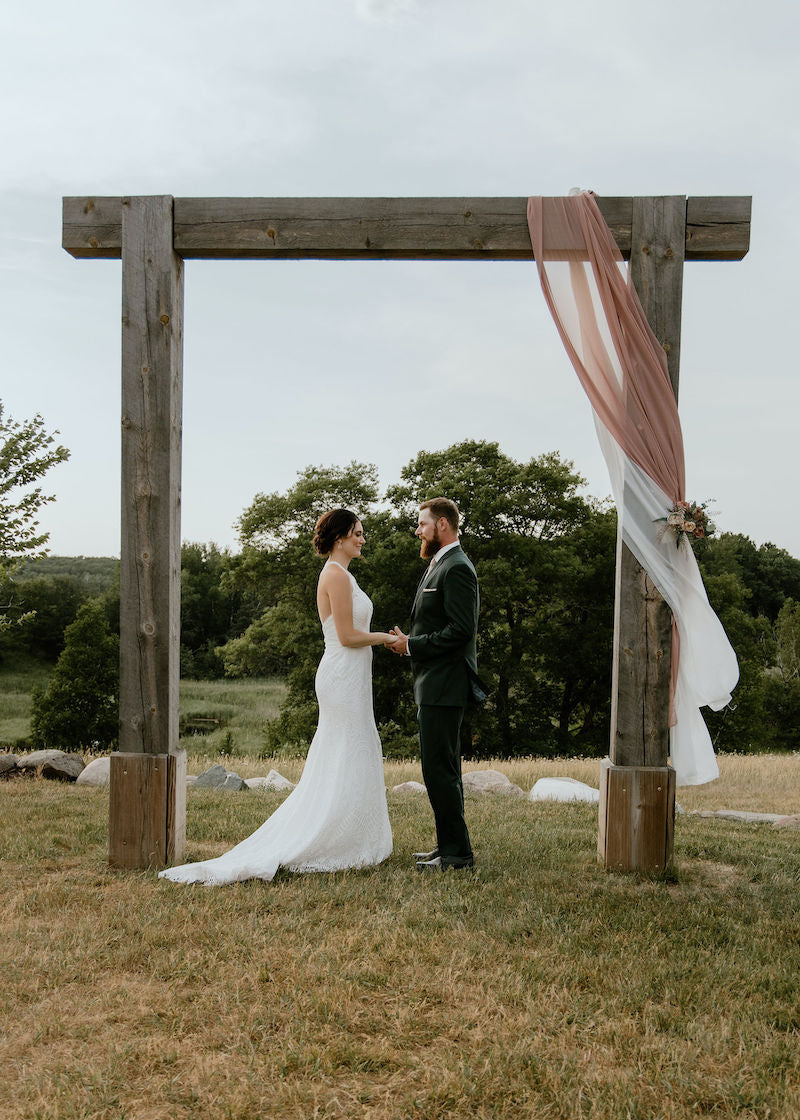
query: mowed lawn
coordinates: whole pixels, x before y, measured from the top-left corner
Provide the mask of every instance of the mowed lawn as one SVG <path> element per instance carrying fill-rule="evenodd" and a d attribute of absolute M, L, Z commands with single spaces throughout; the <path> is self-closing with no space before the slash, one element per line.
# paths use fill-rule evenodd
<path fill-rule="evenodd" d="M 158 881 L 154 872 L 114 872 L 106 863 L 108 792 L 20 779 L 0 785 L 0 881 L 3 945 L 0 1116 L 69 1120 L 189 1118 L 243 1120 L 256 1117 L 505 1118 L 798 1117 L 800 1107 L 800 833 L 682 813 L 676 822 L 676 874 L 659 880 L 605 873 L 597 867 L 595 807 L 469 796 L 467 810 L 478 860 L 476 873 L 422 876 L 411 869 L 411 851 L 432 841 L 426 798 L 388 794 L 396 851 L 383 867 L 367 871 L 304 876 L 281 873 L 273 883 L 252 882 L 224 888 L 189 887 Z M 778 812 L 800 811 L 800 756 L 723 758 L 721 782 L 678 793 L 683 808 L 754 808 Z M 278 793 L 223 794 L 200 790 L 188 793 L 188 858 L 216 855 L 251 831 L 282 800 Z M 597 783 L 596 760 L 490 762 L 528 790 L 537 776 L 561 774 Z M 296 779 L 300 762 L 233 756 L 224 763 L 246 776 L 276 768 Z M 386 764 L 387 787 L 420 774 L 416 764 Z M 215 758 L 193 756 L 188 767 L 195 773 Z"/>

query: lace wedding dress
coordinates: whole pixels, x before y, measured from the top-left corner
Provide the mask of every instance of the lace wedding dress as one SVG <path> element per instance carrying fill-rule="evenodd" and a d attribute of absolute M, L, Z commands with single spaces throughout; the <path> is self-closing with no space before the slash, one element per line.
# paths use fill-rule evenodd
<path fill-rule="evenodd" d="M 295 872 L 332 871 L 376 865 L 392 854 L 392 840 L 385 793 L 381 745 L 374 721 L 372 694 L 372 647 L 343 647 L 338 640 L 332 615 L 322 625 L 325 647 L 314 682 L 319 705 L 319 721 L 299 783 L 282 804 L 252 835 L 218 858 L 165 869 L 158 876 L 177 882 L 221 885 L 253 878 L 271 880 L 280 866 Z M 373 604 L 348 572 L 352 587 L 354 628 L 369 631 Z"/>

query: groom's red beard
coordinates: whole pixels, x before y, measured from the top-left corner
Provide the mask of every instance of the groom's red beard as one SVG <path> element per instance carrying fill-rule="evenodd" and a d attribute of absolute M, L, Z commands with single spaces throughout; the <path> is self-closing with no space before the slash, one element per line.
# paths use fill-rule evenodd
<path fill-rule="evenodd" d="M 435 526 L 433 538 L 429 541 L 423 537 L 421 542 L 420 555 L 422 559 L 429 560 L 441 549 L 442 545 L 437 528 Z"/>

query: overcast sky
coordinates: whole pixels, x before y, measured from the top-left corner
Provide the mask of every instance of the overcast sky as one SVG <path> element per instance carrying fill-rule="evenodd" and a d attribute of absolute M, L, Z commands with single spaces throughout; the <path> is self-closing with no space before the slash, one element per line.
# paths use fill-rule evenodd
<path fill-rule="evenodd" d="M 47 479 L 58 500 L 42 515 L 53 554 L 119 554 L 120 262 L 72 259 L 61 248 L 61 196 L 168 193 L 178 196 L 473 196 L 561 194 L 578 185 L 601 194 L 753 195 L 751 254 L 740 263 L 689 263 L 685 269 L 680 404 L 686 449 L 688 497 L 713 500 L 719 527 L 800 552 L 797 483 L 800 407 L 797 347 L 800 7 L 794 0 L 569 1 L 501 0 L 157 0 L 15 4 L 1 0 L 0 129 L 0 399 L 18 420 L 40 411 L 73 455 Z M 610 489 L 587 404 L 543 304 L 533 263 L 189 261 L 186 266 L 183 538 L 236 547 L 235 520 L 258 491 L 285 490 L 305 465 L 373 461 L 387 485 L 416 453 L 470 438 L 492 439 L 518 460 L 556 449 L 588 479 L 587 492 L 603 498 Z"/>

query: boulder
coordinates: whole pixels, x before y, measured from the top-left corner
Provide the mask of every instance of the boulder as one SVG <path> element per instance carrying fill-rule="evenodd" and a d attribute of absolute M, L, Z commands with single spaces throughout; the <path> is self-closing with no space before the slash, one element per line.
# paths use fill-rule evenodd
<path fill-rule="evenodd" d="M 19 760 L 17 756 L 13 754 L 0 754 L 0 777 L 7 777 L 17 768 Z"/>
<path fill-rule="evenodd" d="M 17 765 L 18 769 L 24 772 L 34 772 L 45 763 L 61 758 L 67 757 L 67 752 L 56 749 L 46 749 L 44 750 L 39 750 L 23 756 L 19 759 Z"/>
<path fill-rule="evenodd" d="M 525 793 L 521 788 L 510 781 L 506 775 L 499 771 L 491 769 L 463 773 L 462 779 L 465 790 L 480 794 L 498 794 L 515 797 L 525 797 Z"/>
<path fill-rule="evenodd" d="M 108 785 L 110 781 L 110 758 L 106 756 L 95 759 L 88 763 L 81 773 L 77 776 L 76 784 L 96 787 L 100 787 Z"/>
<path fill-rule="evenodd" d="M 17 771 L 29 774 L 39 774 L 43 777 L 58 780 L 75 781 L 85 767 L 84 761 L 80 755 L 71 753 L 56 749 L 48 749 L 33 752 L 20 758 L 17 763 Z"/>
<path fill-rule="evenodd" d="M 772 822 L 772 827 L 777 828 L 800 829 L 800 814 L 793 814 L 791 815 L 783 816 Z"/>
<path fill-rule="evenodd" d="M 391 790 L 392 793 L 408 794 L 425 793 L 427 788 L 422 783 L 412 780 L 393 786 Z"/>
<path fill-rule="evenodd" d="M 76 754 L 67 754 L 62 757 L 45 761 L 41 765 L 40 770 L 42 778 L 74 782 L 86 767 L 82 757 Z"/>
<path fill-rule="evenodd" d="M 295 784 L 283 776 L 275 769 L 271 769 L 266 777 L 257 777 L 246 779 L 245 782 L 246 786 L 251 789 L 264 789 L 276 791 L 290 790 L 295 788 Z"/>
<path fill-rule="evenodd" d="M 192 785 L 196 788 L 210 788 L 239 791 L 247 788 L 244 780 L 236 773 L 227 771 L 222 765 L 216 764 L 208 770 L 197 776 Z"/>
<path fill-rule="evenodd" d="M 219 764 L 215 764 L 211 768 L 197 776 L 194 783 L 195 788 L 219 788 L 224 785 L 228 773 L 224 767 Z"/>
<path fill-rule="evenodd" d="M 599 802 L 599 790 L 584 783 L 570 778 L 540 778 L 535 784 L 527 798 L 532 801 L 551 800 L 563 802 L 571 802 L 576 801 L 594 803 Z"/>

